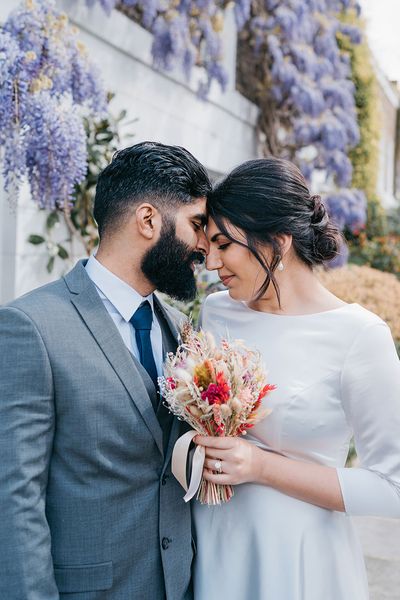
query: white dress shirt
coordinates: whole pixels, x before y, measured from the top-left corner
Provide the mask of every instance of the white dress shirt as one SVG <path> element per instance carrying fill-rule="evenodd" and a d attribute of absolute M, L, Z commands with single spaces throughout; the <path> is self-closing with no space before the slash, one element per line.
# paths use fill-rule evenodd
<path fill-rule="evenodd" d="M 135 336 L 135 331 L 133 325 L 129 322 L 132 316 L 142 303 L 147 300 L 150 304 L 153 311 L 153 318 L 152 327 L 150 335 L 154 358 L 158 375 L 162 375 L 163 367 L 162 332 L 154 310 L 154 301 L 153 294 L 143 297 L 129 285 L 111 272 L 105 267 L 92 255 L 89 259 L 85 267 L 88 275 L 95 285 L 101 299 L 106 309 L 117 327 L 126 346 L 133 355 L 140 361 L 140 358 Z"/>

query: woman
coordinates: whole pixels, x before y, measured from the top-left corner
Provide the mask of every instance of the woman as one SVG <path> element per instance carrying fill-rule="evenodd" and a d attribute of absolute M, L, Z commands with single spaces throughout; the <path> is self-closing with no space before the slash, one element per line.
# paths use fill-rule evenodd
<path fill-rule="evenodd" d="M 369 598 L 362 552 L 348 515 L 400 516 L 400 365 L 388 326 L 377 316 L 356 304 L 345 304 L 321 285 L 312 269 L 337 255 L 341 236 L 327 215 L 319 196 L 311 196 L 300 170 L 284 160 L 272 158 L 250 161 L 238 167 L 215 188 L 209 200 L 210 221 L 206 230 L 210 245 L 207 267 L 217 271 L 228 290 L 208 296 L 203 308 L 202 326 L 220 337 L 240 338 L 262 352 L 269 378 L 278 387 L 265 401 L 273 412 L 244 439 L 196 437 L 196 442 L 206 447 L 205 478 L 216 483 L 235 485 L 235 495 L 229 503 L 213 507 L 193 504 L 198 550 L 194 572 L 195 600 L 364 600 Z M 361 467 L 344 469 L 350 440 L 354 436 Z"/>

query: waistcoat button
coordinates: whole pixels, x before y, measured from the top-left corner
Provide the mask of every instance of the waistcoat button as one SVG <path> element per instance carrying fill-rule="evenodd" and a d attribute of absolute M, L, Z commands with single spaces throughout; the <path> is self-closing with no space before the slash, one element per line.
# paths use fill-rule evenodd
<path fill-rule="evenodd" d="M 169 546 L 172 541 L 172 540 L 166 537 L 165 536 L 162 540 L 162 547 L 164 550 L 168 549 Z"/>

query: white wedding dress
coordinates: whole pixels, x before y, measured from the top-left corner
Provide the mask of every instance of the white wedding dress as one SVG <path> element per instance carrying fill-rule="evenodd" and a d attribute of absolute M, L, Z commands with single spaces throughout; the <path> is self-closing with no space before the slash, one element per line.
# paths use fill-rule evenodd
<path fill-rule="evenodd" d="M 290 497 L 266 486 L 251 484 L 237 485 L 231 502 L 210 508 L 193 500 L 193 511 L 197 549 L 194 570 L 194 600 L 365 600 L 369 597 L 361 547 L 355 534 L 350 515 L 370 515 L 400 517 L 400 365 L 388 327 L 380 318 L 356 304 L 345 305 L 337 309 L 312 315 L 284 316 L 252 311 L 244 303 L 232 300 L 226 291 L 208 296 L 203 309 L 201 325 L 219 338 L 243 339 L 249 347 L 260 349 L 268 372 L 268 382 L 276 384 L 278 389 L 265 399 L 273 413 L 255 427 L 247 438 L 262 447 L 295 459 L 331 466 L 337 470 L 346 510 L 345 514 L 324 509 Z M 344 468 L 352 434 L 355 440 L 361 468 Z"/>

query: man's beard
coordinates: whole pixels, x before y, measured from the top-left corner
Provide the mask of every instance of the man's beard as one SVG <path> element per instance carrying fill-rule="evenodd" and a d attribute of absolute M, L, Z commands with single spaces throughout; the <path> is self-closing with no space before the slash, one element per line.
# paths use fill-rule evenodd
<path fill-rule="evenodd" d="M 174 223 L 168 221 L 164 222 L 159 240 L 152 248 L 147 251 L 142 260 L 141 268 L 144 274 L 153 285 L 155 285 L 156 289 L 178 300 L 185 301 L 193 300 L 196 296 L 197 292 L 195 276 L 191 266 L 193 262 L 204 263 L 204 257 L 202 253 L 194 251 L 184 242 L 177 237 Z"/>

